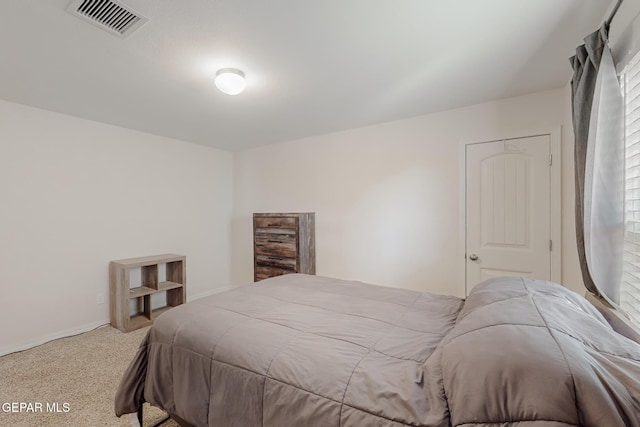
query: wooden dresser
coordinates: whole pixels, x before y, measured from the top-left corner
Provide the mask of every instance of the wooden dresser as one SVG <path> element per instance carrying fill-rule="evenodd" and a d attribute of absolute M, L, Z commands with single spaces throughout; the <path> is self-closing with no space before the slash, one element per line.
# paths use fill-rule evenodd
<path fill-rule="evenodd" d="M 315 213 L 253 213 L 254 244 L 254 282 L 271 277 L 292 273 L 315 274 Z"/>

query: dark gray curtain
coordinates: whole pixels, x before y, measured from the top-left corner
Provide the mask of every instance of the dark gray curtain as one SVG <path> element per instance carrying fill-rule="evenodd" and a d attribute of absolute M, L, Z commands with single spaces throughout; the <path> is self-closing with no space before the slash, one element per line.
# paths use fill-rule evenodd
<path fill-rule="evenodd" d="M 584 283 L 589 292 L 618 303 L 622 270 L 624 231 L 624 143 L 623 130 L 624 106 L 616 71 L 608 44 L 608 26 L 606 22 L 600 29 L 585 38 L 585 44 L 577 48 L 575 56 L 571 58 L 574 71 L 572 83 L 572 100 L 575 143 L 576 227 L 578 253 Z"/>
<path fill-rule="evenodd" d="M 575 189 L 576 229 L 578 253 L 584 284 L 589 291 L 597 296 L 601 295 L 592 279 L 586 259 L 584 215 L 585 175 L 590 119 L 598 73 L 603 51 L 608 39 L 608 26 L 605 24 L 597 31 L 584 38 L 585 44 L 577 47 L 575 55 L 570 59 L 574 72 L 571 83 L 572 93 L 573 126 L 575 138 L 574 158 L 575 162 Z"/>

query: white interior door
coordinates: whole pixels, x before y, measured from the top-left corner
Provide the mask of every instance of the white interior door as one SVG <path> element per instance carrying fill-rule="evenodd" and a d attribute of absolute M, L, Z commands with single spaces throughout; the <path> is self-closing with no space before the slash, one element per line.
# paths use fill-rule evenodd
<path fill-rule="evenodd" d="M 465 154 L 466 172 L 466 289 L 468 293 L 473 286 L 490 278 L 502 276 L 521 276 L 551 280 L 551 153 L 550 135 L 544 135 L 467 145 Z"/>

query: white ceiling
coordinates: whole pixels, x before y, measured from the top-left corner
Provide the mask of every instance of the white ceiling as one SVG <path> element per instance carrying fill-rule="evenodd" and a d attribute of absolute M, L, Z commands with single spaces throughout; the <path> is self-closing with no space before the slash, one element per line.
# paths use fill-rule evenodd
<path fill-rule="evenodd" d="M 267 0 L 125 0 L 121 1 L 151 20 L 128 39 L 120 39 L 65 12 L 69 0 L 1 0 L 0 5 L 0 99 L 219 148 L 235 150 L 393 120 L 566 85 L 572 75 L 568 59 L 584 36 L 598 28 L 612 2 L 600 0 Z M 248 76 L 248 90 L 235 98 L 215 89 L 212 76 L 221 67 L 240 67 Z"/>

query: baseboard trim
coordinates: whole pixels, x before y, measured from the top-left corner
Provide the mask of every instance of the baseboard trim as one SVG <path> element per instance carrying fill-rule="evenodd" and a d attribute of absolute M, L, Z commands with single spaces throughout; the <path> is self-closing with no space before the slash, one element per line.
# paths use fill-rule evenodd
<path fill-rule="evenodd" d="M 102 326 L 109 325 L 110 321 L 107 319 L 102 320 L 81 326 L 60 331 L 40 337 L 27 343 L 0 348 L 0 356 L 4 356 L 9 354 L 27 350 L 57 339 L 65 338 L 87 332 Z"/>
<path fill-rule="evenodd" d="M 219 293 L 233 289 L 233 287 L 229 286 L 230 287 L 226 287 L 216 288 L 212 290 L 197 294 L 198 295 L 188 296 L 187 298 L 187 302 L 195 301 L 196 300 L 213 295 Z"/>
<path fill-rule="evenodd" d="M 0 348 L 0 357 L 10 354 L 30 349 L 54 340 L 65 338 L 87 332 L 102 326 L 109 325 L 110 323 L 109 319 L 104 319 L 85 325 L 60 331 L 40 337 L 29 342 L 17 345 Z M 195 295 L 187 297 L 187 302 L 193 301 L 232 289 L 234 287 L 220 287 Z"/>

